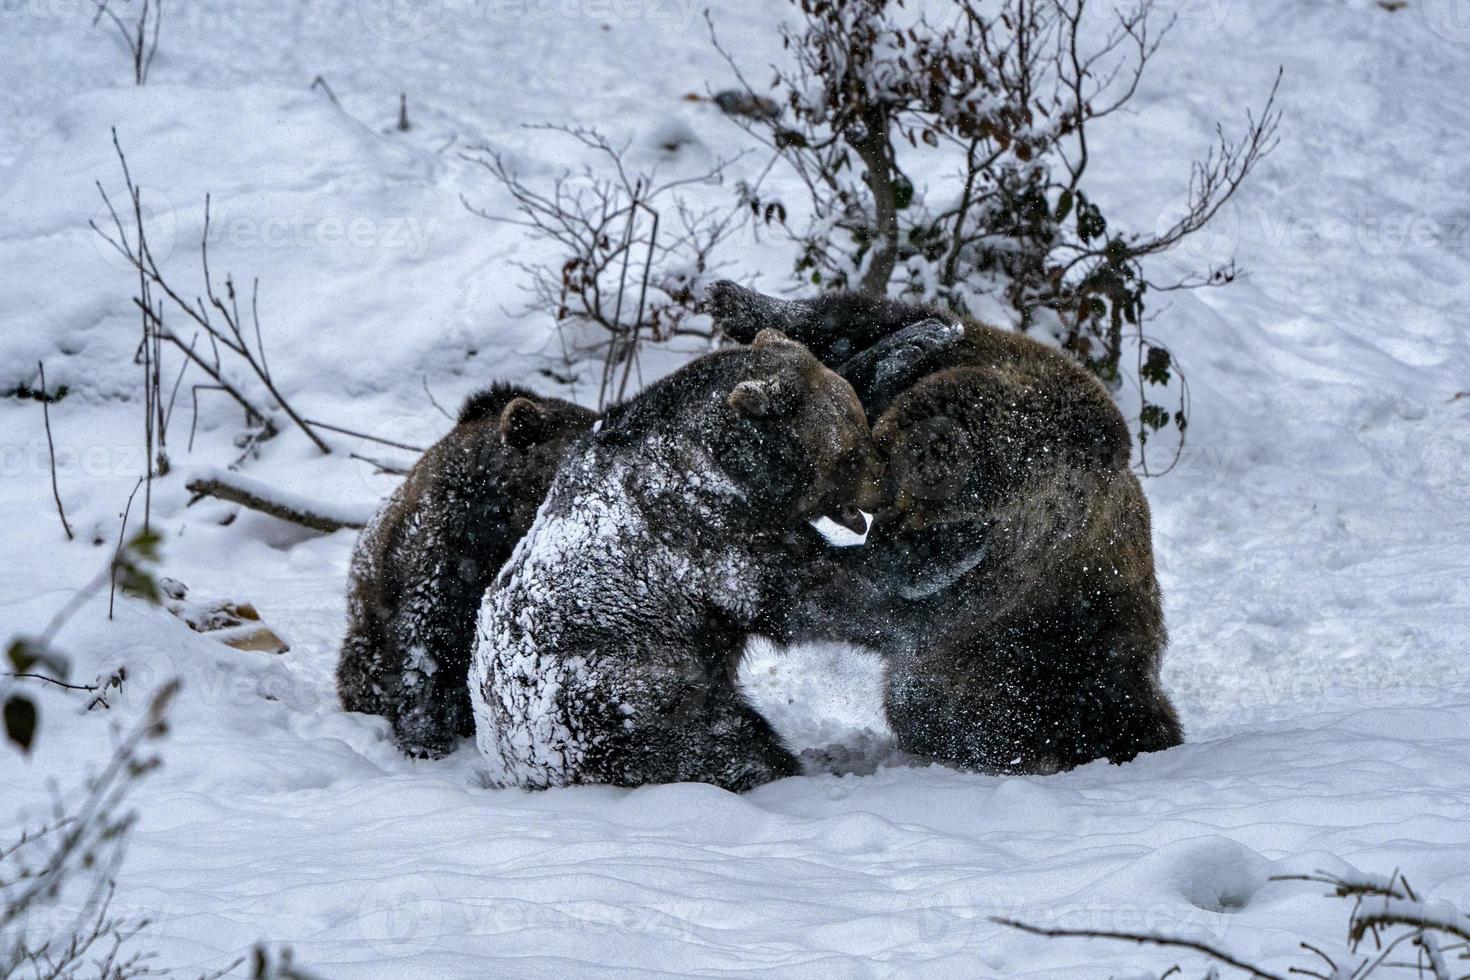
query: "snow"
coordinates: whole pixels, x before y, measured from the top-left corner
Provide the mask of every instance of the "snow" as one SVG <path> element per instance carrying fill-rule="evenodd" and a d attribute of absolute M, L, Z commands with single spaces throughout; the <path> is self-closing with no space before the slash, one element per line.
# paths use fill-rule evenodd
<path fill-rule="evenodd" d="M 35 757 L 0 750 L 0 840 L 47 811 L 50 783 L 74 787 L 164 678 L 183 678 L 163 768 L 137 794 L 142 816 L 119 881 L 118 904 L 155 918 L 143 939 L 168 963 L 198 971 L 221 966 L 260 938 L 291 943 L 301 964 L 330 977 L 668 975 L 1090 977 L 1156 975 L 1183 955 L 1164 950 L 1019 935 L 989 920 L 1163 931 L 1211 941 L 1284 972 L 1303 940 L 1340 949 L 1348 910 L 1316 884 L 1267 880 L 1280 873 L 1406 874 L 1419 895 L 1470 907 L 1470 397 L 1470 266 L 1470 61 L 1453 0 L 1417 0 L 1392 13 L 1367 0 L 1188 0 L 1133 106 L 1093 141 L 1099 193 L 1118 222 L 1145 229 L 1167 221 L 1216 120 L 1235 124 L 1285 65 L 1283 144 L 1182 263 L 1233 254 L 1249 274 L 1226 289 L 1167 296 L 1150 326 L 1189 371 L 1193 413 L 1182 465 L 1147 484 L 1171 637 L 1164 677 L 1188 728 L 1188 745 L 1120 767 L 1098 764 L 1047 778 L 957 774 L 890 754 L 882 730 L 877 664 L 857 650 L 753 648 L 743 676 L 760 706 L 814 769 L 737 797 L 704 785 L 491 791 L 472 745 L 437 763 L 401 759 L 383 721 L 338 711 L 332 682 L 353 533 L 318 536 L 213 500 L 186 507 L 185 473 L 234 461 L 242 419 L 227 399 L 202 391 L 194 451 L 187 384 L 169 434 L 176 471 L 155 484 L 151 522 L 166 538 L 164 572 L 206 595 L 251 602 L 292 647 L 284 657 L 232 650 L 137 600 L 94 598 L 55 639 L 81 681 L 127 663 L 130 677 L 108 713 L 46 688 Z M 94 183 L 122 187 L 108 129 L 115 125 L 151 212 L 165 268 L 196 291 L 204 193 L 213 194 L 212 271 L 260 281 L 262 325 L 273 374 L 302 414 L 420 446 L 448 429 L 424 391 L 446 407 L 498 375 L 586 402 L 596 396 L 596 370 L 561 385 L 560 346 L 542 318 L 526 315 L 516 263 L 551 253 L 463 209 L 460 194 L 501 213 L 507 203 L 459 153 L 481 143 L 505 150 L 529 180 L 582 164 L 523 123 L 595 123 L 671 174 L 697 171 L 741 138 L 712 106 L 680 99 L 730 82 L 691 3 L 427 4 L 293 0 L 275 4 L 170 6 L 149 86 L 134 90 L 123 52 L 82 3 L 20 3 L 0 7 L 8 51 L 0 76 L 0 392 L 33 380 L 36 359 L 72 394 L 52 407 L 61 491 L 79 538 L 67 544 L 53 512 L 40 410 L 33 400 L 0 400 L 0 640 L 37 631 L 109 559 L 121 509 L 142 468 L 133 283 L 86 226 L 102 212 Z M 242 470 L 272 487 L 359 513 L 392 491 L 395 479 L 285 431 Z M 778 57 L 783 4 L 765 1 L 716 10 L 722 41 L 759 65 Z M 766 234 L 735 242 L 736 272 L 784 286 L 780 247 Z M 334 436 L 332 444 L 403 463 L 406 455 Z M 666 160 L 657 139 L 676 130 L 684 146 Z M 393 129 L 403 91 L 413 129 Z M 342 103 L 308 86 L 320 74 Z M 645 380 L 679 360 L 644 364 Z M 730 186 L 697 191 L 725 203 Z"/>
<path fill-rule="evenodd" d="M 868 533 L 871 529 L 872 515 L 867 512 L 861 512 L 867 525 L 867 530 L 860 534 L 853 530 L 839 524 L 825 515 L 810 522 L 813 528 L 833 547 L 855 547 L 866 543 Z"/>

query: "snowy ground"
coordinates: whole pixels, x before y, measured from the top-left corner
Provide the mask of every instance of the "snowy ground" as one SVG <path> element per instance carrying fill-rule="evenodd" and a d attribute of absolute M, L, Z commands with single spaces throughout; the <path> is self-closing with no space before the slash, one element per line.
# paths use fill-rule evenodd
<path fill-rule="evenodd" d="M 1470 909 L 1470 30 L 1451 0 L 1414 0 L 1392 13 L 1369 1 L 1174 0 L 1178 26 L 1136 102 L 1094 152 L 1114 167 L 1103 186 L 1133 226 L 1150 227 L 1184 187 L 1188 159 L 1285 70 L 1283 143 L 1200 248 L 1235 255 L 1251 275 L 1226 290 L 1177 296 L 1151 328 L 1171 343 L 1194 385 L 1191 447 L 1174 473 L 1148 483 L 1173 646 L 1164 672 L 1189 728 L 1189 745 L 1120 767 L 1097 764 L 1046 779 L 885 765 L 870 773 L 792 778 L 739 798 L 702 785 L 525 793 L 482 789 L 470 746 L 442 763 L 408 763 L 382 725 L 336 708 L 332 676 L 351 533 L 318 536 L 213 503 L 183 509 L 189 469 L 229 463 L 239 415 L 205 395 L 192 453 L 186 452 L 187 408 L 169 440 L 176 474 L 155 488 L 167 572 L 200 594 L 252 601 L 293 646 L 283 658 L 235 652 L 132 600 L 91 603 L 57 639 L 84 679 L 125 662 L 133 673 L 114 711 L 83 713 L 75 697 L 43 693 L 43 730 L 33 759 L 0 751 L 0 839 L 10 838 L 46 805 L 50 781 L 73 787 L 157 682 L 185 681 L 164 768 L 137 796 L 142 811 L 117 903 L 158 920 L 145 937 L 172 964 L 217 968 L 258 939 L 289 942 L 300 961 L 329 976 L 796 975 L 1106 977 L 1157 974 L 1179 957 L 1161 950 L 1042 940 L 1004 930 L 988 920 L 1000 914 L 1048 924 L 1167 931 L 1215 942 L 1284 971 L 1302 940 L 1341 943 L 1343 908 L 1304 884 L 1269 883 L 1281 871 L 1402 869 L 1420 889 Z M 121 187 L 108 129 L 116 125 L 155 221 L 168 269 L 192 276 L 205 191 L 213 193 L 215 272 L 257 277 L 272 369 L 306 414 L 423 444 L 448 426 L 423 391 L 448 404 L 497 375 L 526 379 L 549 393 L 569 393 L 542 370 L 560 367 L 544 321 L 520 315 L 519 275 L 507 261 L 535 254 L 516 230 L 485 222 L 460 206 L 504 203 L 460 152 L 479 143 L 505 150 L 531 176 L 576 162 L 562 145 L 518 127 L 549 120 L 597 122 L 652 164 L 671 131 L 696 139 L 663 165 L 694 171 L 736 145 L 735 133 L 711 108 L 679 98 L 727 79 L 690 2 L 213 4 L 171 6 L 151 82 L 134 90 L 123 53 L 79 0 L 0 1 L 0 391 L 33 380 L 44 357 L 49 381 L 73 390 L 54 410 L 61 488 L 79 540 L 68 544 L 54 519 L 39 405 L 0 399 L 0 639 L 35 630 L 107 561 L 120 510 L 141 469 L 133 284 L 86 227 L 100 212 L 94 181 Z M 876 665 L 851 650 L 754 651 L 746 677 L 764 707 L 798 745 L 848 747 L 847 768 L 867 772 L 884 759 Z M 308 495 L 368 505 L 392 487 L 358 463 L 321 459 L 294 433 L 271 443 L 250 473 Z M 776 2 L 731 5 L 715 15 L 728 44 L 773 58 Z M 769 244 L 746 241 L 735 272 L 767 272 L 781 261 Z M 391 128 L 405 91 L 414 129 Z M 340 109 L 309 82 L 325 77 Z"/>

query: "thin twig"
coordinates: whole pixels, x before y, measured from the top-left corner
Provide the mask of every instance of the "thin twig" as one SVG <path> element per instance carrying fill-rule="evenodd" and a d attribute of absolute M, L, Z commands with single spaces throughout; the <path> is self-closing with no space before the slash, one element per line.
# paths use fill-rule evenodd
<path fill-rule="evenodd" d="M 101 685 L 80 685 L 72 684 L 44 674 L 33 672 L 7 672 L 4 676 L 15 678 L 22 678 L 33 679 L 68 690 L 85 692 L 89 693 L 98 691 Z"/>
<path fill-rule="evenodd" d="M 327 96 L 334 106 L 340 109 L 341 105 L 337 97 L 327 81 L 323 76 L 319 74 L 313 80 L 310 87 L 312 89 L 320 88 Z"/>
<path fill-rule="evenodd" d="M 311 419 L 306 419 L 307 424 L 327 430 L 404 450 L 421 453 L 426 451 L 421 447 L 396 441 L 355 430 Z"/>
<path fill-rule="evenodd" d="M 140 477 L 128 497 L 123 514 L 118 539 L 110 569 L 108 616 L 109 621 L 113 619 L 116 588 L 117 570 L 124 540 L 131 506 L 138 489 L 143 485 L 144 478 Z"/>
<path fill-rule="evenodd" d="M 233 278 L 227 274 L 224 281 L 225 297 L 220 297 L 214 289 L 209 260 L 209 235 L 211 224 L 210 195 L 205 196 L 204 226 L 199 247 L 206 295 L 191 302 L 178 293 L 164 277 L 148 244 L 139 187 L 134 181 L 115 128 L 111 134 L 136 222 L 136 238 L 131 240 L 109 196 L 100 183 L 96 184 L 112 219 L 115 231 L 108 233 L 94 221 L 90 226 L 137 270 L 141 282 L 156 288 L 209 338 L 215 353 L 215 363 L 208 362 L 162 323 L 161 307 L 155 311 L 143 290 L 135 300 L 156 330 L 245 408 L 248 416 L 260 419 L 271 435 L 276 430 L 268 415 L 225 377 L 218 358 L 221 345 L 243 360 L 273 401 L 322 453 L 329 454 L 332 448 L 298 413 L 277 387 L 266 360 L 260 329 L 257 298 L 258 281 L 252 289 L 251 308 L 252 325 L 257 341 L 254 352 L 247 344 Z M 211 317 L 211 309 L 220 316 L 223 326 Z"/>
<path fill-rule="evenodd" d="M 38 361 L 38 368 L 40 375 L 41 396 L 40 400 L 43 411 L 43 420 L 47 439 L 51 484 L 56 508 L 68 540 L 74 540 L 74 535 L 65 514 L 59 491 L 55 450 L 49 418 L 49 408 L 44 369 L 44 364 Z"/>
<path fill-rule="evenodd" d="M 406 476 L 410 470 L 383 460 L 357 453 L 351 451 L 349 458 L 367 463 L 375 468 L 379 474 Z"/>
<path fill-rule="evenodd" d="M 421 379 L 423 389 L 431 405 L 442 415 L 449 420 L 454 421 L 456 417 L 450 413 L 438 402 L 428 384 L 427 375 L 423 375 Z"/>
<path fill-rule="evenodd" d="M 1147 945 L 1187 949 L 1198 952 L 1227 965 L 1246 972 L 1258 980 L 1290 980 L 1285 976 L 1267 971 L 1236 958 L 1228 953 L 1202 942 L 1145 933 L 1135 933 L 1119 931 L 1041 927 L 1010 919 L 994 917 L 993 922 L 1031 934 L 1046 937 L 1099 938 L 1126 941 Z"/>

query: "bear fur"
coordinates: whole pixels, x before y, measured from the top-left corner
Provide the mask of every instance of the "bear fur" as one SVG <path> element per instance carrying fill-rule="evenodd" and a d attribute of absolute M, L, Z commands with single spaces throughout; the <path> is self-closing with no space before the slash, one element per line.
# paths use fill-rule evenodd
<path fill-rule="evenodd" d="M 591 427 L 595 413 L 565 401 L 544 398 L 517 386 L 497 384 L 468 399 L 453 429 L 426 452 L 360 536 L 350 566 L 347 629 L 337 671 L 338 695 L 345 709 L 388 717 L 399 749 L 414 757 L 440 757 L 451 751 L 459 737 L 474 733 L 466 679 L 480 598 L 531 523 L 569 443 Z"/>
<path fill-rule="evenodd" d="M 844 640 L 876 648 L 886 660 L 885 713 L 901 750 L 956 766 L 992 772 L 1052 772 L 1103 757 L 1118 762 L 1180 743 L 1182 730 L 1158 676 L 1167 641 L 1153 561 L 1148 504 L 1130 465 L 1131 435 L 1106 389 L 1066 356 L 1023 336 L 923 307 L 843 293 L 789 303 L 722 282 L 711 291 L 709 309 L 727 336 L 742 340 L 767 327 L 786 330 L 852 383 L 870 416 L 875 440 L 888 459 L 890 503 L 876 515 L 866 548 L 814 555 L 784 638 Z"/>
<path fill-rule="evenodd" d="M 738 688 L 736 671 L 749 635 L 769 631 L 772 618 L 793 601 L 787 567 L 817 537 L 807 522 L 825 515 L 862 527 L 860 510 L 876 507 L 883 473 L 861 406 L 851 387 L 799 345 L 772 331 L 754 337 L 752 347 L 709 353 L 614 409 L 568 455 L 534 524 L 484 599 L 470 680 L 478 744 L 495 785 L 540 788 L 590 782 L 619 786 L 702 780 L 736 792 L 799 772 L 797 760 Z"/>

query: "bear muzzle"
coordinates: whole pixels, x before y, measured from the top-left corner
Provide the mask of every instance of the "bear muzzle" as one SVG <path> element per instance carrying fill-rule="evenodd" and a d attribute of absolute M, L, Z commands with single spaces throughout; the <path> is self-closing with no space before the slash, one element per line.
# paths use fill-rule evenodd
<path fill-rule="evenodd" d="M 870 519 L 868 514 L 855 505 L 849 504 L 838 508 L 836 512 L 824 515 L 837 524 L 858 535 L 866 535 L 869 525 Z"/>

